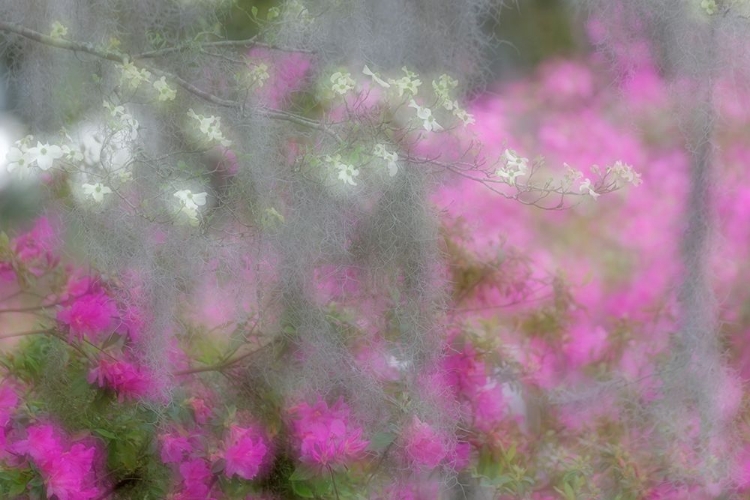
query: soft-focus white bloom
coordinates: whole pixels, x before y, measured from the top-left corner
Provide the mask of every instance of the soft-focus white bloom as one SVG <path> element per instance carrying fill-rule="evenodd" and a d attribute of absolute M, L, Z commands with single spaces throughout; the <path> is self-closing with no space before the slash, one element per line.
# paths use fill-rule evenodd
<path fill-rule="evenodd" d="M 153 86 L 159 93 L 158 101 L 170 101 L 176 99 L 176 90 L 173 89 L 168 85 L 164 76 L 163 75 L 160 79 L 153 82 Z"/>
<path fill-rule="evenodd" d="M 230 140 L 226 139 L 221 131 L 221 118 L 216 116 L 204 117 L 206 116 L 196 114 L 191 108 L 188 112 L 188 115 L 199 121 L 199 129 L 206 135 L 209 140 L 218 142 L 227 148 L 232 144 Z"/>
<path fill-rule="evenodd" d="M 48 143 L 42 144 L 41 142 L 37 142 L 37 146 L 33 147 L 28 150 L 28 157 L 31 162 L 36 161 L 39 168 L 45 171 L 52 167 L 54 160 L 62 157 L 63 153 L 62 149 L 56 145 L 51 145 Z"/>
<path fill-rule="evenodd" d="M 413 99 L 410 102 L 409 107 L 415 108 L 417 111 L 417 117 L 423 121 L 423 127 L 428 131 L 432 131 L 437 132 L 443 130 L 443 127 L 437 122 L 429 108 L 418 105 Z"/>
<path fill-rule="evenodd" d="M 362 71 L 364 75 L 371 77 L 373 81 L 382 87 L 389 88 L 390 84 L 380 78 L 377 74 L 372 72 L 366 64 Z"/>
<path fill-rule="evenodd" d="M 66 159 L 67 160 L 73 162 L 81 162 L 84 158 L 83 154 L 80 149 L 76 148 L 72 148 L 67 145 L 62 145 L 61 149 Z"/>
<path fill-rule="evenodd" d="M 506 180 L 509 185 L 515 185 L 517 176 L 518 177 L 527 175 L 528 165 L 528 159 L 521 157 L 514 151 L 507 149 L 503 152 L 504 166 L 497 171 L 496 175 Z"/>
<path fill-rule="evenodd" d="M 433 80 L 432 85 L 440 103 L 441 103 L 446 110 L 450 111 L 458 105 L 456 101 L 452 100 L 451 91 L 458 86 L 458 81 L 445 74 L 440 76 L 438 81 Z"/>
<path fill-rule="evenodd" d="M 476 122 L 474 116 L 458 106 L 456 102 L 455 107 L 453 114 L 463 122 L 464 126 L 467 126 Z"/>
<path fill-rule="evenodd" d="M 579 187 L 579 190 L 582 194 L 585 190 L 595 201 L 600 195 L 600 194 L 595 192 L 592 186 L 591 187 L 591 183 L 590 179 L 586 178 L 584 180 Z"/>
<path fill-rule="evenodd" d="M 150 81 L 151 73 L 145 69 L 138 69 L 135 65 L 128 61 L 123 64 L 122 75 L 122 80 L 127 81 L 131 88 L 134 89 L 138 87 L 143 81 Z"/>
<path fill-rule="evenodd" d="M 264 63 L 260 63 L 256 65 L 249 71 L 248 76 L 251 85 L 254 85 L 260 88 L 264 86 L 266 80 L 268 80 L 270 76 L 268 72 L 268 65 Z"/>
<path fill-rule="evenodd" d="M 642 183 L 641 174 L 634 171 L 633 167 L 618 160 L 614 165 L 608 168 L 608 172 L 609 171 L 613 173 L 621 180 L 627 183 L 637 186 Z"/>
<path fill-rule="evenodd" d="M 92 184 L 84 183 L 82 187 L 85 194 L 92 197 L 96 202 L 101 203 L 105 194 L 109 194 L 112 192 L 110 188 L 100 183 Z"/>
<path fill-rule="evenodd" d="M 346 72 L 336 72 L 329 78 L 332 84 L 332 90 L 338 94 L 343 95 L 355 88 L 355 82 L 352 78 L 350 73 Z"/>
<path fill-rule="evenodd" d="M 134 131 L 137 131 L 139 127 L 139 123 L 131 114 L 125 113 L 120 116 L 120 120 L 123 126 L 127 127 Z"/>
<path fill-rule="evenodd" d="M 389 175 L 392 177 L 396 175 L 398 170 L 398 164 L 397 166 L 398 157 L 397 153 L 393 152 L 388 152 L 383 144 L 376 144 L 372 154 L 377 157 L 381 158 L 387 162 L 388 167 L 389 171 Z"/>
<path fill-rule="evenodd" d="M 119 171 L 118 170 L 117 174 L 121 183 L 125 183 L 131 181 L 133 177 L 132 176 L 132 172 L 123 169 Z"/>
<path fill-rule="evenodd" d="M 715 0 L 702 0 L 701 3 L 701 8 L 703 8 L 708 15 L 712 15 L 717 13 L 718 11 L 718 7 Z"/>
<path fill-rule="evenodd" d="M 359 170 L 352 165 L 342 162 L 340 155 L 337 154 L 332 157 L 328 155 L 324 158 L 326 162 L 331 163 L 338 171 L 338 179 L 342 180 L 345 183 L 353 186 L 357 185 L 353 178 L 359 176 Z"/>
<path fill-rule="evenodd" d="M 339 163 L 335 166 L 339 169 L 338 178 L 348 184 L 355 186 L 357 185 L 353 178 L 359 176 L 359 170 L 352 165 L 341 163 Z"/>
<path fill-rule="evenodd" d="M 198 207 L 205 205 L 207 193 L 204 192 L 200 193 L 194 193 L 190 190 L 182 190 L 175 192 L 173 196 L 180 200 L 180 212 L 185 214 L 188 218 L 191 225 L 198 225 Z"/>
<path fill-rule="evenodd" d="M 68 32 L 68 28 L 66 27 L 58 21 L 52 23 L 50 35 L 51 38 L 60 39 L 66 36 Z"/>
<path fill-rule="evenodd" d="M 16 147 L 12 147 L 6 155 L 7 165 L 7 171 L 12 172 L 18 168 L 25 173 L 29 166 L 31 162 L 27 153 L 23 152 L 20 148 Z"/>
<path fill-rule="evenodd" d="M 124 107 L 120 105 L 116 106 L 109 102 L 105 100 L 104 102 L 103 100 L 103 107 L 104 107 L 109 110 L 112 117 L 120 116 L 125 113 L 125 111 Z"/>
<path fill-rule="evenodd" d="M 197 210 L 199 206 L 204 206 L 206 202 L 207 192 L 198 193 L 194 193 L 190 190 L 182 190 L 175 192 L 173 196 L 177 198 L 181 201 L 182 205 L 191 209 Z"/>
<path fill-rule="evenodd" d="M 389 79 L 389 83 L 396 86 L 400 97 L 404 95 L 404 92 L 407 92 L 414 96 L 418 94 L 418 87 L 423 83 L 417 77 L 416 73 L 412 72 L 405 67 L 401 69 L 405 72 L 405 76 L 397 80 Z"/>

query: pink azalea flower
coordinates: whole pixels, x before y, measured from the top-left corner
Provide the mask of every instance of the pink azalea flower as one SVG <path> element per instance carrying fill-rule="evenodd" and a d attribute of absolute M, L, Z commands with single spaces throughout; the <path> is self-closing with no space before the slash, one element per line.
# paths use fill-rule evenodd
<path fill-rule="evenodd" d="M 212 410 L 210 406 L 206 405 L 205 400 L 201 398 L 196 398 L 194 397 L 187 400 L 187 402 L 193 410 L 194 417 L 197 423 L 203 425 L 207 423 L 212 414 Z"/>
<path fill-rule="evenodd" d="M 80 443 L 73 444 L 66 452 L 63 438 L 51 424 L 36 424 L 27 428 L 27 439 L 16 442 L 11 448 L 14 453 L 24 455 L 31 459 L 39 470 L 46 486 L 48 498 L 55 496 L 60 500 L 87 500 L 98 497 L 101 493 L 96 485 L 96 480 L 94 459 L 96 454 L 96 449 Z"/>
<path fill-rule="evenodd" d="M 19 260 L 25 264 L 30 272 L 36 276 L 40 276 L 48 269 L 55 266 L 59 260 L 56 255 L 57 247 L 57 236 L 50 223 L 48 217 L 40 217 L 30 231 L 19 236 L 12 240 L 11 245 L 11 249 Z"/>
<path fill-rule="evenodd" d="M 190 496 L 182 496 L 185 500 L 194 498 L 207 499 L 210 488 L 208 481 L 213 477 L 208 464 L 203 458 L 195 458 L 184 462 L 179 466 L 179 470 L 182 477 L 184 486 L 183 495 L 188 494 Z"/>
<path fill-rule="evenodd" d="M 301 461 L 316 466 L 326 466 L 346 463 L 350 461 L 361 459 L 370 442 L 361 438 L 363 430 L 352 423 L 349 416 L 350 409 L 341 399 L 335 404 L 329 408 L 325 402 L 321 399 L 313 406 L 303 403 L 289 410 L 293 417 L 292 426 L 293 434 L 297 441 Z"/>
<path fill-rule="evenodd" d="M 114 360 L 103 356 L 99 361 L 99 365 L 91 370 L 87 378 L 89 383 L 96 381 L 99 387 L 113 389 L 118 395 L 118 400 L 121 402 L 127 399 L 135 399 L 145 396 L 148 392 L 151 386 L 151 379 L 143 367 L 138 366 L 122 360 Z"/>
<path fill-rule="evenodd" d="M 159 436 L 159 440 L 161 444 L 160 456 L 163 463 L 181 463 L 185 458 L 190 456 L 194 450 L 192 445 L 188 437 L 171 433 Z"/>
<path fill-rule="evenodd" d="M 17 441 L 12 447 L 12 451 L 15 453 L 29 456 L 36 464 L 42 467 L 51 462 L 62 454 L 64 448 L 60 437 L 52 425 L 48 424 L 36 424 L 27 428 L 27 439 Z"/>
<path fill-rule="evenodd" d="M 116 306 L 104 292 L 86 294 L 73 300 L 73 302 L 58 312 L 57 320 L 68 327 L 70 335 L 81 340 L 86 336 L 95 341 L 98 336 L 112 329 L 117 312 Z"/>
<path fill-rule="evenodd" d="M 263 438 L 257 430 L 250 428 L 244 428 L 232 424 L 230 428 L 230 433 L 229 437 L 225 443 L 224 457 L 226 462 L 225 474 L 230 478 L 234 475 L 250 480 L 257 476 L 264 461 L 268 455 L 269 449 Z"/>
<path fill-rule="evenodd" d="M 415 415 L 411 423 L 402 436 L 404 443 L 404 450 L 408 461 L 417 468 L 434 469 L 445 459 L 448 453 L 448 449 L 442 436 L 428 424 L 423 422 Z"/>
<path fill-rule="evenodd" d="M 17 278 L 15 271 L 12 266 L 11 262 L 0 262 L 0 283 L 7 282 L 5 283 L 15 282 Z"/>
<path fill-rule="evenodd" d="M 86 500 L 99 497 L 100 491 L 95 484 L 95 479 L 92 472 L 94 464 L 95 448 L 86 446 L 82 444 L 74 444 L 69 451 L 54 459 L 41 469 L 44 477 L 47 488 L 47 497 L 52 498 L 54 494 L 60 500 Z"/>

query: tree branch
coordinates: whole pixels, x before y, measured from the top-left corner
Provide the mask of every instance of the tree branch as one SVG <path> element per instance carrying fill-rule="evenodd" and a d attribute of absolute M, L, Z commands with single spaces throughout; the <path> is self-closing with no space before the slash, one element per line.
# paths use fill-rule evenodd
<path fill-rule="evenodd" d="M 11 32 L 42 44 L 57 48 L 78 52 L 84 52 L 103 59 L 122 64 L 131 60 L 126 54 L 99 49 L 88 43 L 77 42 L 51 37 L 11 22 L 0 21 L 0 31 Z M 175 74 L 146 64 L 140 65 L 158 76 L 163 76 L 173 81 L 187 91 L 200 98 L 218 106 L 235 109 L 244 110 L 243 103 L 224 99 L 201 89 Z M 335 139 L 340 145 L 344 142 L 333 130 L 321 123 L 285 111 L 262 109 L 258 110 L 264 116 L 271 119 L 286 121 L 323 132 Z M 218 46 L 231 46 L 240 43 L 249 43 L 249 41 L 236 41 L 228 40 L 220 42 L 209 42 L 203 45 Z M 147 57 L 157 57 L 153 50 Z M 172 51 L 182 50 L 175 46 Z"/>

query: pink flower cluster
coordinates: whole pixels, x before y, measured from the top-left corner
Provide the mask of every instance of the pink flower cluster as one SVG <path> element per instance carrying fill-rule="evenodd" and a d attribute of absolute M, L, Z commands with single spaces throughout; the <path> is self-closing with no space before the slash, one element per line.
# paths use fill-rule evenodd
<path fill-rule="evenodd" d="M 112 332 L 118 314 L 116 303 L 109 297 L 104 289 L 93 279 L 87 276 L 82 278 L 75 277 L 70 280 L 67 287 L 67 292 L 71 297 L 57 315 L 58 322 L 65 326 L 71 338 L 82 340 L 86 338 L 91 341 L 98 341 L 103 334 Z"/>
<path fill-rule="evenodd" d="M 16 441 L 10 448 L 11 453 L 23 456 L 30 460 L 40 472 L 45 484 L 48 498 L 56 498 L 60 500 L 86 500 L 99 497 L 101 493 L 100 489 L 97 485 L 96 468 L 96 458 L 97 450 L 92 446 L 87 446 L 82 443 L 75 443 L 68 447 L 59 432 L 50 424 L 42 423 L 30 426 L 26 429 L 27 439 Z"/>
<path fill-rule="evenodd" d="M 487 368 L 472 345 L 467 343 L 461 351 L 450 353 L 443 362 L 443 367 L 447 384 L 452 388 L 457 399 L 467 402 L 469 406 L 474 419 L 474 427 L 483 432 L 492 432 L 502 421 L 506 412 L 506 405 L 504 400 L 501 386 L 487 375 Z"/>
<path fill-rule="evenodd" d="M 58 245 L 56 232 L 47 217 L 41 217 L 36 220 L 34 227 L 28 232 L 20 235 L 11 242 L 11 249 L 19 261 L 23 263 L 30 272 L 36 276 L 40 276 L 49 269 L 57 265 L 59 259 L 56 254 Z"/>
<path fill-rule="evenodd" d="M 90 371 L 87 379 L 90 384 L 96 382 L 100 388 L 107 388 L 115 391 L 118 395 L 118 400 L 121 402 L 127 399 L 137 399 L 147 395 L 150 389 L 153 385 L 152 380 L 145 368 L 124 360 L 111 358 L 104 356 L 99 359 L 98 365 Z"/>
<path fill-rule="evenodd" d="M 160 456 L 163 463 L 175 465 L 181 479 L 178 492 L 169 496 L 170 500 L 203 500 L 213 498 L 212 493 L 214 478 L 204 453 L 201 436 L 196 433 L 186 433 L 171 432 L 158 436 L 161 445 Z"/>
<path fill-rule="evenodd" d="M 326 402 L 320 399 L 312 406 L 304 402 L 289 410 L 292 417 L 291 429 L 299 451 L 300 460 L 304 463 L 318 467 L 324 467 L 343 464 L 363 458 L 370 441 L 362 439 L 363 429 L 353 424 L 350 417 L 350 409 L 341 398 L 329 408 Z"/>
<path fill-rule="evenodd" d="M 269 445 L 257 429 L 250 427 L 243 427 L 232 424 L 227 438 L 225 442 L 224 457 L 226 462 L 225 473 L 230 478 L 235 475 L 248 480 L 255 478 L 259 473 L 270 453 Z"/>

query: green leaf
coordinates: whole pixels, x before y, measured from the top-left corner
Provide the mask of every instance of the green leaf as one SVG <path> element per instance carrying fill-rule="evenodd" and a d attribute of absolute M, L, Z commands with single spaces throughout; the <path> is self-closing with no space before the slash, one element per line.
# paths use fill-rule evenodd
<path fill-rule="evenodd" d="M 112 440 L 117 439 L 117 436 L 111 432 L 104 429 L 95 429 L 94 432 L 104 437 Z"/>
<path fill-rule="evenodd" d="M 313 468 L 303 465 L 299 465 L 295 470 L 291 476 L 289 477 L 290 481 L 306 481 L 311 479 L 317 476 L 316 472 Z"/>
<path fill-rule="evenodd" d="M 314 492 L 310 484 L 306 482 L 301 482 L 293 481 L 291 484 L 293 490 L 295 494 L 303 498 L 314 498 Z"/>
<path fill-rule="evenodd" d="M 386 432 L 379 432 L 374 435 L 370 441 L 369 449 L 372 451 L 378 452 L 382 451 L 388 447 L 395 440 L 396 436 L 394 433 Z"/>
<path fill-rule="evenodd" d="M 258 13 L 258 9 L 256 6 L 252 6 L 251 8 L 252 16 L 255 18 L 257 18 Z"/>

